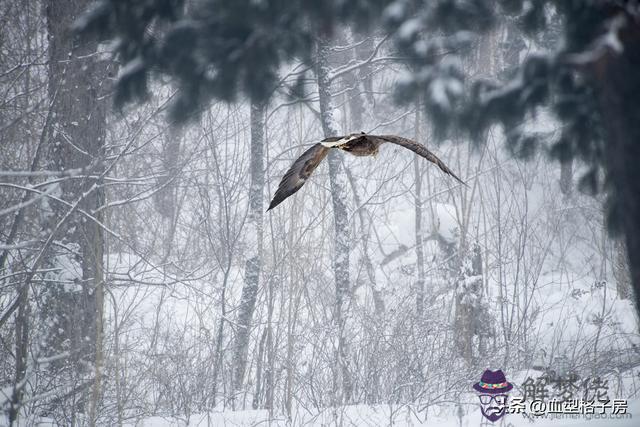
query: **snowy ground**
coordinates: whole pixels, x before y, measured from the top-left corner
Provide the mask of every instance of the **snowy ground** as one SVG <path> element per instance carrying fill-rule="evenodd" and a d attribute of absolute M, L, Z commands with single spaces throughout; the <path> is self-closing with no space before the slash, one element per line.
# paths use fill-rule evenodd
<path fill-rule="evenodd" d="M 361 426 L 365 427 L 392 426 L 405 427 L 416 426 L 453 427 L 480 426 L 483 418 L 478 407 L 461 416 L 440 416 L 412 406 L 373 406 L 356 405 L 339 408 L 335 411 L 327 410 L 318 414 L 299 415 L 290 425 L 284 417 L 275 416 L 270 419 L 267 410 L 250 411 L 220 412 L 193 415 L 188 419 L 152 417 L 130 426 L 151 427 L 190 426 L 244 426 L 322 426 Z M 548 427 L 587 425 L 591 427 L 626 427 L 637 426 L 640 413 L 640 398 L 629 402 L 629 416 L 619 419 L 615 418 L 595 419 L 577 418 L 573 419 L 569 418 L 558 419 L 544 418 L 531 419 L 518 415 L 506 415 L 505 419 L 489 425 L 504 426 L 521 426 Z"/>

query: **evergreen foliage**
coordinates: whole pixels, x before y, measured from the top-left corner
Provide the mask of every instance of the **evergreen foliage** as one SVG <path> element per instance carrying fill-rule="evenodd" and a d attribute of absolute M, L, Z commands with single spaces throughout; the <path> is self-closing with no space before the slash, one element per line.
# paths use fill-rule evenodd
<path fill-rule="evenodd" d="M 640 232 L 640 187 L 640 173 L 630 164 L 638 149 L 633 140 L 640 132 L 640 122 L 633 99 L 640 99 L 640 7 L 636 0 L 442 0 L 425 2 L 418 0 L 303 1 L 299 0 L 203 0 L 185 4 L 184 0 L 147 0 L 143 1 L 101 0 L 78 24 L 78 29 L 96 34 L 101 40 L 118 40 L 117 49 L 123 68 L 118 81 L 116 102 L 120 104 L 146 97 L 149 76 L 167 75 L 174 79 L 179 90 L 173 108 L 174 118 L 182 122 L 213 98 L 231 100 L 241 93 L 258 100 L 265 99 L 277 84 L 279 67 L 294 58 L 311 64 L 314 38 L 327 35 L 344 23 L 357 28 L 383 24 L 394 37 L 396 45 L 413 72 L 398 83 L 397 100 L 410 103 L 421 93 L 440 136 L 461 128 L 476 137 L 493 124 L 503 125 L 508 146 L 513 153 L 525 157 L 542 147 L 560 162 L 581 159 L 589 168 L 579 181 L 582 188 L 595 193 L 607 188 L 610 230 L 626 233 L 635 284 L 640 287 L 640 282 Z M 529 56 L 506 82 L 466 81 L 459 58 L 478 33 L 487 32 L 502 19 L 519 26 L 526 35 L 535 36 L 547 31 L 560 35 L 546 38 L 547 51 Z M 526 132 L 523 123 L 541 107 L 548 107 L 564 124 L 561 135 L 550 144 L 545 136 Z"/>

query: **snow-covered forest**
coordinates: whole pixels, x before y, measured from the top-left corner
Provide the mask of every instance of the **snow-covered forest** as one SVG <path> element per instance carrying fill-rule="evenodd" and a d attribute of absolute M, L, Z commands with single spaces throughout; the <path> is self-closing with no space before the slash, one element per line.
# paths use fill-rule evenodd
<path fill-rule="evenodd" d="M 548 29 L 528 35 L 511 20 L 502 20 L 483 32 L 460 31 L 447 38 L 440 32 L 426 33 L 404 1 L 383 2 L 382 22 L 398 21 L 393 30 L 383 24 L 338 26 L 315 37 L 307 58 L 284 58 L 266 96 L 258 99 L 239 92 L 229 99 L 204 100 L 181 121 L 179 94 L 190 89 L 164 73 L 149 80 L 146 101 L 112 105 L 128 81 L 138 79 L 143 61 L 122 61 L 115 43 L 78 36 L 71 29 L 89 6 L 87 0 L 8 0 L 0 5 L 0 425 L 289 426 L 479 425 L 483 420 L 474 386 L 486 369 L 503 370 L 516 395 L 522 395 L 526 378 L 605 379 L 609 398 L 628 400 L 630 414 L 640 416 L 640 337 L 627 244 L 608 233 L 606 193 L 587 191 L 590 165 L 578 158 L 558 163 L 548 153 L 568 125 L 548 108 L 540 107 L 517 125 L 537 137 L 537 150 L 522 142 L 511 144 L 507 127 L 493 124 L 474 136 L 462 131 L 442 134 L 437 127 L 458 95 L 472 91 L 467 79 L 499 82 L 498 91 L 510 91 L 520 65 L 550 49 L 562 38 L 562 20 L 548 8 Z M 303 152 L 326 137 L 360 132 L 401 136 L 423 143 L 467 184 L 460 184 L 428 161 L 403 147 L 386 143 L 375 157 L 357 157 L 334 149 L 299 191 L 272 210 L 265 212 L 282 176 Z M 407 59 L 406 45 L 437 58 L 438 74 L 421 87 L 415 63 Z M 583 420 L 539 420 L 508 413 L 503 425 L 579 425 Z M 588 425 L 632 425 L 629 418 Z M 549 385 L 549 398 L 561 393 Z"/>

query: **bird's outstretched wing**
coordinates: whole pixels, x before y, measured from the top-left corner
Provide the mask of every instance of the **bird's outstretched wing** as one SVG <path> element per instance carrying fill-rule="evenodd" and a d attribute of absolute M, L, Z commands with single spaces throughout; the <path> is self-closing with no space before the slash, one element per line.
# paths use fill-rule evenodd
<path fill-rule="evenodd" d="M 411 150 L 422 157 L 435 164 L 444 172 L 463 184 L 468 185 L 463 181 L 443 162 L 434 154 L 423 145 L 415 141 L 405 138 L 392 135 L 382 135 L 376 136 L 370 135 L 373 137 L 402 146 Z"/>
<path fill-rule="evenodd" d="M 268 211 L 274 208 L 287 198 L 299 190 L 328 153 L 330 149 L 319 143 L 317 143 L 303 153 L 293 164 L 283 177 L 273 198 L 267 210 Z"/>

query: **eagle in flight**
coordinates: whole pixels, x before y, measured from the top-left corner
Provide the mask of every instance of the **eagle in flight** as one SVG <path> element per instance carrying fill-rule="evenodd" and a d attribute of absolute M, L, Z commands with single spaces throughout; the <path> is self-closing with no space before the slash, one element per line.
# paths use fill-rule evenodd
<path fill-rule="evenodd" d="M 301 188 L 330 150 L 336 148 L 350 153 L 356 156 L 376 156 L 380 146 L 387 142 L 402 146 L 413 151 L 420 156 L 435 164 L 445 173 L 451 176 L 461 183 L 467 185 L 459 178 L 436 156 L 423 145 L 410 139 L 392 135 L 370 135 L 363 132 L 337 137 L 329 137 L 314 145 L 303 153 L 293 164 L 283 177 L 267 210 L 268 211 L 274 208 Z"/>

